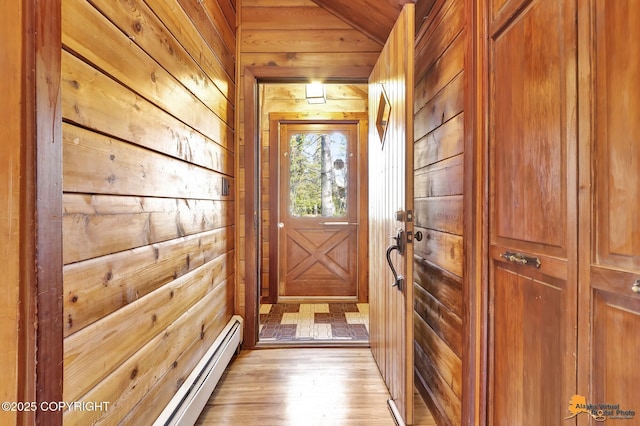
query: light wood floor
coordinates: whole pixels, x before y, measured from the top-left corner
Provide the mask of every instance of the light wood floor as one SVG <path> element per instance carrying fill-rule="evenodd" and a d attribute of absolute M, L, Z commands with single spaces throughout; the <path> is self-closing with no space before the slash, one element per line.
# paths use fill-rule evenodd
<path fill-rule="evenodd" d="M 252 351 L 243 351 L 231 364 L 221 380 L 204 410 L 197 424 L 202 425 L 241 425 L 245 426 L 262 425 L 284 426 L 289 425 L 363 425 L 370 426 L 395 424 L 389 412 L 387 402 L 389 395 L 369 349 L 365 348 L 297 348 L 293 349 L 264 349 Z M 422 400 L 416 396 L 416 425 L 436 425 Z"/>

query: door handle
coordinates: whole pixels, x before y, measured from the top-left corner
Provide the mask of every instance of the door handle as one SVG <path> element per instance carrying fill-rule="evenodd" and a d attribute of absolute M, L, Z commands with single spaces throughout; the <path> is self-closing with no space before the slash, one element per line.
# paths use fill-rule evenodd
<path fill-rule="evenodd" d="M 631 288 L 632 291 L 637 294 L 640 293 L 640 279 L 639 279 L 635 281 Z"/>
<path fill-rule="evenodd" d="M 540 260 L 536 257 L 530 257 L 525 255 L 521 253 L 514 253 L 506 251 L 499 256 L 510 262 L 522 265 L 533 266 L 538 269 L 542 266 Z"/>
<path fill-rule="evenodd" d="M 404 231 L 401 229 L 399 229 L 396 236 L 389 237 L 396 240 L 396 243 L 389 246 L 386 251 L 386 258 L 389 266 L 392 272 L 394 279 L 392 286 L 397 288 L 402 291 L 404 282 L 404 277 L 398 275 L 392 261 L 390 256 L 392 251 L 397 250 L 402 256 L 404 253 Z"/>

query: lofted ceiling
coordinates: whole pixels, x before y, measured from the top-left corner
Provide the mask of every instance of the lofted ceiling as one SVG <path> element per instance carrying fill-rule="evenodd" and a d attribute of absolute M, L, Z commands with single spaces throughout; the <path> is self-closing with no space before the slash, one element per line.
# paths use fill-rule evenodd
<path fill-rule="evenodd" d="M 338 17 L 380 44 L 384 45 L 404 5 L 408 3 L 415 3 L 415 0 L 311 0 L 316 4 Z"/>

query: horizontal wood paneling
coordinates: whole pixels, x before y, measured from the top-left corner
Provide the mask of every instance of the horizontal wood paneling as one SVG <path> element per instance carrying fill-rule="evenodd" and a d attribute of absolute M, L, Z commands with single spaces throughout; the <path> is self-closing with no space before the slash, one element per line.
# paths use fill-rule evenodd
<path fill-rule="evenodd" d="M 421 199 L 416 198 L 415 203 L 415 222 L 418 227 L 426 227 L 457 235 L 461 235 L 463 226 L 462 203 L 462 196 L 452 196 L 448 197 L 433 197 Z"/>
<path fill-rule="evenodd" d="M 223 65 L 227 73 L 230 77 L 235 78 L 236 61 L 235 42 L 232 44 L 228 33 L 226 41 L 221 34 L 222 30 L 214 25 L 210 16 L 206 13 L 201 5 L 205 2 L 197 0 L 174 0 L 172 1 L 180 4 L 172 7 L 178 8 L 182 8 L 197 29 L 201 39 L 203 40 L 207 47 L 202 49 L 202 53 L 214 52 L 215 55 Z M 216 0 L 206 0 L 210 2 Z"/>
<path fill-rule="evenodd" d="M 200 132 L 206 135 L 218 135 L 226 132 L 228 126 L 232 127 L 234 110 L 227 103 L 206 105 L 183 85 L 181 80 L 171 74 L 140 47 L 131 38 L 114 27 L 109 20 L 83 0 L 69 0 L 62 3 L 63 28 L 73 28 L 73 32 L 63 31 L 63 45 L 126 86 L 134 88 L 139 94 Z"/>
<path fill-rule="evenodd" d="M 166 328 L 165 332 L 157 335 L 142 347 L 138 352 L 123 363 L 107 378 L 85 395 L 79 397 L 78 401 L 109 401 L 109 417 L 124 418 L 127 424 L 126 417 L 141 418 L 153 419 L 159 415 L 164 406 L 154 403 L 155 399 L 166 400 L 173 396 L 188 374 L 180 366 L 184 364 L 189 365 L 200 360 L 226 323 L 228 316 L 233 311 L 233 281 L 228 279 L 221 282 L 191 308 L 190 312 L 180 317 Z M 65 423 L 74 424 L 95 420 L 100 415 L 100 411 L 85 413 L 78 411 L 70 411 L 65 414 Z M 146 416 L 137 417 L 141 409 L 138 402 L 147 392 L 151 392 L 142 403 L 147 407 L 151 407 Z M 156 366 L 162 366 L 166 373 L 163 378 L 156 375 Z M 160 387 L 155 385 L 162 380 L 168 384 Z M 98 424 L 109 424 L 109 420 L 101 419 Z M 210 306 L 220 306 L 219 310 L 212 310 Z"/>
<path fill-rule="evenodd" d="M 414 301 L 416 374 L 420 384 L 418 388 L 440 425 L 455 425 L 461 423 L 463 327 L 463 302 L 462 279 L 464 272 L 463 230 L 464 226 L 463 189 L 464 184 L 465 98 L 465 25 L 467 1 L 462 0 L 418 0 L 417 10 L 425 14 L 416 33 L 416 80 L 414 132 L 414 183 L 416 230 L 423 233 L 422 241 L 415 241 L 414 275 L 415 297 Z"/>
<path fill-rule="evenodd" d="M 415 264 L 414 285 L 419 286 L 435 298 L 447 309 L 457 316 L 462 318 L 463 314 L 462 291 L 462 285 L 460 279 L 448 271 L 437 267 L 433 264 L 419 257 L 415 257 L 416 261 Z"/>
<path fill-rule="evenodd" d="M 227 251 L 233 247 L 233 230 L 229 228 L 221 228 L 187 237 L 172 239 L 162 243 L 148 245 L 98 258 L 66 265 L 64 269 L 65 289 L 64 307 L 65 313 L 65 337 L 77 331 L 126 305 L 139 299 L 158 288 L 186 274 L 212 260 L 218 253 Z"/>
<path fill-rule="evenodd" d="M 139 351 L 141 347 L 163 331 L 197 302 L 210 292 L 233 272 L 232 252 L 218 257 L 212 261 L 172 281 L 166 285 L 127 305 L 113 314 L 109 315 L 73 334 L 65 339 L 65 371 L 64 375 L 65 391 L 64 396 L 66 401 L 75 401 L 87 386 L 92 387 L 101 381 L 127 359 Z"/>
<path fill-rule="evenodd" d="M 464 73 L 461 72 L 448 84 L 432 98 L 428 100 L 422 99 L 425 103 L 421 105 L 416 103 L 414 107 L 416 112 L 415 131 L 415 138 L 420 139 L 439 127 L 463 111 L 464 77 Z"/>
<path fill-rule="evenodd" d="M 434 417 L 439 419 L 437 424 L 440 426 L 453 426 L 457 425 L 453 423 L 449 423 L 443 419 L 459 417 L 461 413 L 461 406 L 460 397 L 454 393 L 446 379 L 440 376 L 438 367 L 433 364 L 431 360 L 431 354 L 425 353 L 422 346 L 417 346 L 415 352 L 415 364 L 417 381 L 416 386 L 420 393 L 426 400 L 427 405 Z M 421 321 L 421 319 L 416 319 L 416 321 Z"/>
<path fill-rule="evenodd" d="M 461 360 L 453 351 L 427 324 L 420 316 L 414 313 L 416 340 L 426 342 L 421 347 L 437 372 L 442 378 L 444 382 L 448 384 L 452 392 L 459 398 L 461 394 L 462 390 Z"/>
<path fill-rule="evenodd" d="M 432 130 L 423 137 L 415 141 L 415 152 L 414 165 L 415 169 L 419 169 L 460 154 L 463 152 L 462 138 L 464 130 L 464 114 L 460 113 L 452 119 L 448 121 L 442 121 L 440 125 L 435 126 Z"/>
<path fill-rule="evenodd" d="M 311 75 L 316 75 L 322 72 L 327 75 L 331 75 L 331 71 L 321 71 L 326 68 L 343 70 L 349 68 L 356 70 L 361 69 L 358 73 L 361 78 L 365 76 L 373 66 L 380 52 L 360 52 L 355 55 L 345 55 L 344 53 L 326 52 L 319 54 L 312 52 L 250 52 L 242 55 L 243 63 L 247 66 L 297 68 L 309 69 Z M 286 77 L 285 70 L 282 70 L 283 77 Z M 342 70 L 340 75 L 345 74 Z"/>
<path fill-rule="evenodd" d="M 362 52 L 375 52 L 379 51 L 380 46 L 356 30 L 347 30 L 343 29 L 337 30 L 331 29 L 309 30 L 304 31 L 305 38 L 300 38 L 296 30 L 269 29 L 263 30 L 253 30 L 243 29 L 243 35 L 240 46 L 243 52 L 262 52 L 266 51 L 281 52 L 310 52 L 317 53 L 338 51 L 347 53 Z"/>
<path fill-rule="evenodd" d="M 416 71 L 417 75 L 416 86 L 415 99 L 418 104 L 422 104 L 426 100 L 430 99 L 453 79 L 464 67 L 464 44 L 465 32 L 463 31 L 455 38 L 447 49 L 442 55 L 438 57 L 434 64 L 428 69 L 424 63 L 416 63 Z"/>
<path fill-rule="evenodd" d="M 126 195 L 131 193 L 129 188 L 133 185 L 136 189 L 133 195 L 170 197 L 177 198 L 185 196 L 196 199 L 220 199 L 222 191 L 222 176 L 218 173 L 138 147 L 129 143 L 88 131 L 65 123 L 63 127 L 64 159 L 64 192 L 94 193 Z"/>
<path fill-rule="evenodd" d="M 289 30 L 296 29 L 300 30 L 329 29 L 353 29 L 346 23 L 337 19 L 330 13 L 314 5 L 307 7 L 288 7 L 284 10 L 279 10 L 272 7 L 247 7 L 242 16 L 242 25 L 243 29 L 254 29 L 285 28 Z"/>
<path fill-rule="evenodd" d="M 155 243 L 224 227 L 233 223 L 234 205 L 231 201 L 197 200 L 138 197 L 84 195 L 78 194 L 65 194 L 64 199 L 65 216 L 62 221 L 66 242 L 64 255 L 67 263 L 75 262 Z"/>
<path fill-rule="evenodd" d="M 414 242 L 416 255 L 435 264 L 444 269 L 462 278 L 463 256 L 463 241 L 462 236 L 429 229 L 422 229 L 417 226 L 416 230 L 421 230 L 424 236 L 422 241 L 418 242 Z"/>
<path fill-rule="evenodd" d="M 62 86 L 63 142 L 64 374 L 64 401 L 110 401 L 108 412 L 69 411 L 64 414 L 65 424 L 112 424 L 156 417 L 233 314 L 236 276 L 235 209 L 236 192 L 235 147 L 235 12 L 229 0 L 147 2 L 140 0 L 125 2 L 71 0 L 63 2 Z"/>
<path fill-rule="evenodd" d="M 166 112 L 159 109 L 129 89 L 121 85 L 67 52 L 62 51 L 62 86 L 65 94 L 62 106 L 65 119 L 88 129 L 97 130 L 175 158 L 181 159 L 229 175 L 233 174 L 234 157 L 233 150 L 233 134 L 230 130 L 215 135 L 217 142 L 194 130 Z"/>
<path fill-rule="evenodd" d="M 463 189 L 463 154 L 440 161 L 424 168 L 416 170 L 414 186 L 415 186 L 415 196 L 420 198 L 425 197 L 433 197 L 462 194 Z"/>
<path fill-rule="evenodd" d="M 228 22 L 220 6 L 220 2 L 225 0 L 178 0 L 185 10 L 191 10 L 190 17 L 203 15 L 207 18 L 200 18 L 201 20 L 206 19 L 207 26 L 215 29 L 223 41 L 227 50 L 235 57 L 236 40 L 235 27 L 234 23 Z"/>
<path fill-rule="evenodd" d="M 422 26 L 421 31 L 418 35 L 416 42 L 416 62 L 422 68 L 426 70 L 430 69 L 448 48 L 464 26 L 465 13 L 465 4 L 464 0 L 452 0 L 445 3 L 438 13 L 430 17 L 427 24 Z"/>

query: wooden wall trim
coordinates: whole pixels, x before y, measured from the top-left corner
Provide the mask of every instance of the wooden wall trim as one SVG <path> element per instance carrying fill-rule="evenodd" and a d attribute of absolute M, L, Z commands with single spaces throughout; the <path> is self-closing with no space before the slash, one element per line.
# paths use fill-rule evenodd
<path fill-rule="evenodd" d="M 244 273 L 245 283 L 244 300 L 245 304 L 244 313 L 245 322 L 243 346 L 247 349 L 254 349 L 257 343 L 257 330 L 256 326 L 259 309 L 258 279 L 259 275 L 260 255 L 258 248 L 260 243 L 260 234 L 258 229 L 260 206 L 259 192 L 255 189 L 260 188 L 260 182 L 255 179 L 261 175 L 256 171 L 257 151 L 261 147 L 257 131 L 258 109 L 257 86 L 258 80 L 287 82 L 296 81 L 308 81 L 313 73 L 313 69 L 303 67 L 286 69 L 279 67 L 245 66 L 240 72 L 243 76 L 244 104 L 244 131 L 242 136 L 245 144 L 244 155 L 245 185 L 245 226 L 246 232 L 244 245 L 245 261 Z M 342 68 L 337 73 L 334 68 L 330 76 L 326 76 L 324 81 L 331 82 L 346 81 L 353 82 L 366 81 L 369 75 L 364 76 L 363 70 L 359 69 L 351 76 L 349 70 Z M 339 113 L 341 120 L 351 113 Z M 297 113 L 297 119 L 306 118 Z M 353 120 L 360 120 L 360 116 L 354 116 Z"/>
<path fill-rule="evenodd" d="M 462 362 L 463 385 L 462 402 L 462 423 L 466 425 L 484 424 L 486 420 L 487 382 L 487 350 L 488 346 L 487 323 L 488 268 L 486 256 L 482 253 L 488 253 L 488 242 L 487 213 L 488 193 L 486 127 L 484 116 L 487 109 L 485 91 L 487 78 L 485 33 L 487 27 L 484 2 L 480 0 L 466 1 L 465 32 L 465 98 L 464 171 L 464 253 L 463 301 L 465 305 L 463 323 L 463 333 L 465 337 Z"/>
<path fill-rule="evenodd" d="M 257 78 L 250 69 L 245 68 L 243 84 L 244 90 L 244 136 L 245 148 L 244 152 L 245 182 L 245 296 L 245 311 L 244 346 L 248 349 L 253 349 L 257 342 L 256 320 L 258 316 L 258 290 L 259 258 L 258 243 L 259 239 L 258 222 L 260 205 L 257 188 L 260 183 L 255 180 L 260 177 L 256 170 L 256 150 L 260 148 L 257 132 Z"/>
<path fill-rule="evenodd" d="M 372 68 L 368 67 L 342 67 L 338 68 L 306 67 L 284 67 L 262 66 L 257 66 L 253 67 L 245 67 L 245 70 L 250 68 L 256 77 L 263 79 L 276 79 L 280 81 L 284 79 L 290 79 L 290 81 L 308 81 L 311 79 L 320 79 L 327 83 L 344 81 L 355 82 L 366 82 L 371 72 Z"/>
<path fill-rule="evenodd" d="M 26 209 L 21 231 L 23 236 L 21 289 L 24 320 L 22 351 L 25 356 L 20 386 L 25 401 L 63 401 L 63 313 L 62 294 L 63 290 L 62 257 L 62 190 L 61 71 L 60 55 L 61 47 L 61 0 L 53 0 L 45 2 L 25 1 L 25 19 L 27 35 L 25 46 L 25 69 L 34 71 L 27 75 L 25 93 L 26 97 L 25 124 L 26 171 L 23 183 L 23 202 Z M 62 411 L 50 412 L 36 411 L 35 424 L 62 424 Z M 35 421 L 29 414 L 24 413 L 23 421 Z M 35 378 L 35 388 L 30 382 Z"/>

